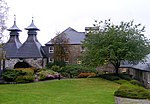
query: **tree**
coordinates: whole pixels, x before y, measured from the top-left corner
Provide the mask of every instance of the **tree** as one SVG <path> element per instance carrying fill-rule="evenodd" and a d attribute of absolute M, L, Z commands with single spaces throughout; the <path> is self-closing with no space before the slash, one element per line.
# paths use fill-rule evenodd
<path fill-rule="evenodd" d="M 122 61 L 127 61 L 132 63 L 133 62 L 137 62 L 143 60 L 146 55 L 149 54 L 150 50 L 150 44 L 149 40 L 145 37 L 143 33 L 145 27 L 141 27 L 141 24 L 134 25 L 134 21 L 126 22 L 122 22 L 118 25 L 114 25 L 110 20 L 105 20 L 104 22 L 102 21 L 98 23 L 97 20 L 95 26 L 99 27 L 99 30 L 95 32 L 89 32 L 87 35 L 87 37 L 83 43 L 83 46 L 87 49 L 83 55 L 82 59 L 84 64 L 92 66 L 98 66 L 106 64 L 111 64 L 114 66 L 116 73 L 117 74 L 118 74 L 118 70 Z"/>
<path fill-rule="evenodd" d="M 53 40 L 52 38 L 52 43 L 54 46 L 54 61 L 57 62 L 64 62 L 66 58 L 69 58 L 69 52 L 70 54 L 69 47 L 69 39 L 67 38 L 65 33 L 60 33 L 62 34 L 57 34 L 57 35 Z"/>
<path fill-rule="evenodd" d="M 8 27 L 6 27 L 6 22 L 8 14 L 7 15 L 9 8 L 6 2 L 4 1 L 6 0 L 0 0 L 0 41 L 3 42 L 2 39 L 4 36 L 3 34 L 4 30 Z"/>
<path fill-rule="evenodd" d="M 1 43 L 3 42 L 2 38 L 4 37 L 3 33 L 4 31 L 7 27 L 6 26 L 6 22 L 8 14 L 7 13 L 9 8 L 6 2 L 4 1 L 6 0 L 0 0 L 0 75 L 1 73 L 1 62 L 3 59 L 3 70 L 5 66 L 4 65 L 5 53 L 3 49 L 3 45 Z"/>

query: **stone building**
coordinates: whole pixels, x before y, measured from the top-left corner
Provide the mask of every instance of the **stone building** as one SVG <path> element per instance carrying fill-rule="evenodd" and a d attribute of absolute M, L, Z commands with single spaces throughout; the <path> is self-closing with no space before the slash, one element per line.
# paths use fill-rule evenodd
<path fill-rule="evenodd" d="M 132 78 L 141 82 L 141 84 L 143 84 L 146 88 L 150 88 L 150 54 L 148 54 L 147 56 L 146 54 L 145 61 L 146 62 L 138 62 L 133 64 L 129 63 L 127 62 L 129 61 L 126 61 L 122 63 L 121 64 L 120 69 L 125 69 L 128 74 L 132 76 Z"/>
<path fill-rule="evenodd" d="M 132 75 L 133 78 L 139 81 L 144 85 L 146 86 L 144 87 L 150 88 L 150 54 L 148 54 L 145 59 L 147 60 L 144 62 L 140 62 L 136 65 L 132 65 L 129 69 L 129 74 Z"/>
<path fill-rule="evenodd" d="M 3 48 L 6 53 L 5 66 L 5 68 L 9 69 L 18 68 L 26 68 L 30 67 L 41 68 L 45 67 L 46 63 L 46 58 L 45 53 L 42 47 L 42 46 L 38 40 L 36 36 L 37 36 L 37 31 L 39 31 L 39 29 L 34 25 L 34 21 L 32 20 L 31 24 L 26 28 L 25 28 L 28 32 L 28 36 L 26 41 L 22 44 L 19 39 L 19 32 L 21 32 L 21 30 L 17 27 L 16 22 L 16 20 L 14 20 L 14 23 L 12 27 L 7 30 L 10 31 L 10 37 L 7 43 L 5 43 Z"/>
<path fill-rule="evenodd" d="M 54 44 L 52 43 L 52 39 L 43 46 L 40 43 L 37 38 L 37 31 L 39 31 L 39 30 L 34 24 L 33 18 L 31 24 L 26 28 L 24 29 L 28 31 L 28 36 L 25 42 L 23 43 L 20 42 L 19 37 L 19 32 L 21 32 L 21 30 L 17 27 L 16 23 L 16 19 L 14 19 L 14 23 L 13 26 L 6 30 L 10 31 L 10 37 L 8 41 L 8 42 L 5 43 L 3 48 L 6 54 L 5 61 L 5 67 L 6 69 L 21 68 L 26 68 L 30 67 L 39 68 L 44 68 L 48 62 L 54 62 L 55 58 L 54 57 L 55 50 L 54 52 Z M 82 41 L 85 39 L 86 35 L 91 29 L 90 27 L 86 27 L 85 30 L 85 32 L 79 32 L 70 27 L 58 35 L 65 35 L 69 42 L 67 45 L 69 45 L 69 52 L 65 51 L 68 55 L 68 57 L 66 57 L 63 59 L 66 63 L 75 64 L 79 64 L 81 63 L 80 59 L 79 59 L 83 51 L 85 51 L 82 45 Z M 96 28 L 92 28 L 94 31 L 98 29 Z M 52 38 L 55 39 L 56 37 Z"/>
<path fill-rule="evenodd" d="M 64 60 L 66 63 L 75 64 L 80 64 L 80 62 L 81 62 L 79 58 L 81 54 L 84 50 L 84 48 L 82 46 L 82 42 L 85 38 L 85 32 L 79 32 L 70 27 L 68 28 L 58 35 L 65 35 L 66 37 L 69 41 L 68 43 L 69 47 L 69 51 L 68 55 L 69 53 L 68 57 L 65 57 Z M 46 53 L 47 53 L 47 57 L 49 57 L 48 60 L 48 62 L 53 62 L 55 60 L 54 56 L 55 50 L 54 52 L 55 48 L 54 50 L 54 45 L 51 39 L 50 41 L 45 44 L 45 50 L 47 50 Z M 54 39 L 57 37 L 52 38 Z"/>

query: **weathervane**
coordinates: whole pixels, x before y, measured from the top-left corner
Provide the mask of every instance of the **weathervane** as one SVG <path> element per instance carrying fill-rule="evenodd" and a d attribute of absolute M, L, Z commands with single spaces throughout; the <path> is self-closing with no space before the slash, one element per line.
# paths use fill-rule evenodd
<path fill-rule="evenodd" d="M 14 19 L 16 22 L 16 15 L 14 13 Z"/>

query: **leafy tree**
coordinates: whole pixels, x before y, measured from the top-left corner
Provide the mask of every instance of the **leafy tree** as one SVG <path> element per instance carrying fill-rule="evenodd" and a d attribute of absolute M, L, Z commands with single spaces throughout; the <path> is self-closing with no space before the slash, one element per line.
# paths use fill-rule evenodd
<path fill-rule="evenodd" d="M 57 34 L 57 35 L 53 40 L 52 38 L 52 43 L 54 46 L 54 61 L 57 62 L 64 62 L 65 59 L 69 57 L 69 52 L 70 54 L 69 47 L 69 39 L 67 38 L 65 33 L 60 33 L 62 34 Z"/>
<path fill-rule="evenodd" d="M 98 23 L 97 20 L 94 26 L 100 27 L 99 28 L 99 30 L 94 32 L 92 31 L 87 34 L 87 37 L 83 43 L 84 47 L 86 47 L 87 50 L 85 52 L 82 58 L 84 64 L 92 66 L 98 66 L 111 63 L 114 67 L 116 72 L 116 74 L 118 74 L 118 70 L 122 61 L 128 60 L 128 62 L 137 62 L 143 60 L 146 55 L 149 54 L 150 50 L 150 44 L 149 40 L 145 37 L 143 33 L 145 27 L 142 27 L 141 24 L 134 25 L 134 21 L 126 22 L 122 22 L 118 25 L 114 25 L 110 20 L 106 20 Z"/>

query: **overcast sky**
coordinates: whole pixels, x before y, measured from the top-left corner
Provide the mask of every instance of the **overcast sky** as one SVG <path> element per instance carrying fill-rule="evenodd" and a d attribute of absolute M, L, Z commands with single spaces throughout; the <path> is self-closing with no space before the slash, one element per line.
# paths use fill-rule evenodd
<path fill-rule="evenodd" d="M 99 21 L 107 19 L 111 19 L 112 22 L 117 24 L 121 22 L 122 21 L 129 21 L 134 20 L 136 24 L 137 23 L 141 23 L 142 25 L 146 26 L 146 29 L 145 36 L 150 37 L 150 0 L 5 0 L 10 8 L 9 12 L 8 13 L 9 15 L 7 23 L 8 28 L 12 26 L 13 25 L 14 13 L 16 16 L 17 21 L 17 25 L 22 31 L 19 37 L 22 43 L 26 40 L 27 36 L 27 31 L 23 29 L 25 28 L 30 25 L 30 24 L 32 20 L 32 16 L 34 17 L 34 21 L 35 25 L 41 30 L 38 33 L 37 37 L 40 43 L 43 45 L 56 35 L 56 33 L 61 32 L 66 29 L 66 28 L 71 27 L 80 32 L 84 32 L 85 27 L 92 26 L 93 26 L 94 20 L 98 20 Z M 8 35 L 10 34 L 8 33 L 4 33 Z"/>

